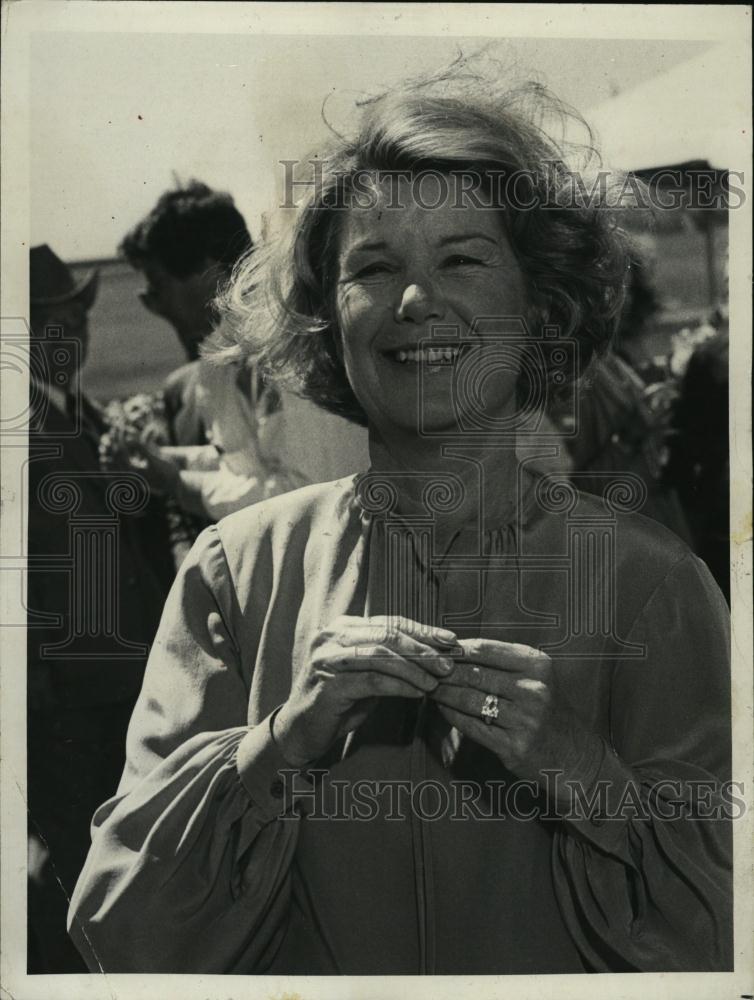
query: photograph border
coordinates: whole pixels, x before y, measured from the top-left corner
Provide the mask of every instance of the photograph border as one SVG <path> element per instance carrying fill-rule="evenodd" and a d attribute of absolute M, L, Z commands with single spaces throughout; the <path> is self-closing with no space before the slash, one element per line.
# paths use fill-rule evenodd
<path fill-rule="evenodd" d="M 754 991 L 754 800 L 754 743 L 752 735 L 752 515 L 751 402 L 752 335 L 751 312 L 751 7 L 747 5 L 533 4 L 243 3 L 129 2 L 41 2 L 21 0 L 2 7 L 2 279 L 0 309 L 3 339 L 19 331 L 28 317 L 28 255 L 30 224 L 30 91 L 29 36 L 35 32 L 259 34 L 378 35 L 462 35 L 467 37 L 678 38 L 726 42 L 731 48 L 731 90 L 741 114 L 740 168 L 745 174 L 746 206 L 730 214 L 731 536 L 733 651 L 733 776 L 744 783 L 748 813 L 734 824 L 735 878 L 735 971 L 728 973 L 661 973 L 560 976 L 329 977 L 96 975 L 26 976 L 26 704 L 24 628 L 9 626 L 0 629 L 1 751 L 0 924 L 0 997 L 10 1000 L 136 1000 L 177 996 L 184 1000 L 229 1000 L 252 995 L 277 1000 L 403 997 L 422 998 L 507 996 L 521 1000 L 549 995 L 560 999 L 621 998 L 707 1000 L 713 996 L 737 999 Z M 22 558 L 25 443 L 0 440 L 1 511 L 0 560 Z M 6 427 L 27 405 L 22 389 L 1 372 L 0 415 Z M 0 622 L 18 621 L 18 595 L 0 587 Z"/>

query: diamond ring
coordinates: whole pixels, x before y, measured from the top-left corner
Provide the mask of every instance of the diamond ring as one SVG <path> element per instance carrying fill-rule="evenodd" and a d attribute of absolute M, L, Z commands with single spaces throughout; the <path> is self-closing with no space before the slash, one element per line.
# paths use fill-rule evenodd
<path fill-rule="evenodd" d="M 498 697 L 494 695 L 487 695 L 486 697 L 480 713 L 482 718 L 487 725 L 491 725 L 495 719 L 497 719 L 499 714 L 498 701 Z"/>

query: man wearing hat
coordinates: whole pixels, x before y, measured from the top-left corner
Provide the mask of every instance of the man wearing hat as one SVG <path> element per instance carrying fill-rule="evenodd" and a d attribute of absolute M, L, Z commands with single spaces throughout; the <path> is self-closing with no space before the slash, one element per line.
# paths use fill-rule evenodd
<path fill-rule="evenodd" d="M 86 426 L 88 441 L 98 438 L 104 428 L 97 408 L 79 392 L 79 372 L 86 360 L 89 342 L 88 313 L 95 301 L 98 289 L 99 273 L 95 269 L 77 281 L 69 268 L 46 244 L 30 249 L 30 300 L 32 405 L 31 410 L 32 433 L 43 432 L 39 422 L 45 423 L 45 434 L 59 428 L 59 415 L 64 414 L 79 427 Z"/>
<path fill-rule="evenodd" d="M 96 298 L 98 277 L 96 271 L 77 281 L 69 268 L 46 244 L 30 250 L 30 417 L 28 483 L 28 640 L 27 644 L 29 861 L 29 972 L 51 973 L 86 971 L 66 933 L 66 905 L 89 848 L 89 824 L 96 808 L 115 793 L 123 764 L 126 727 L 140 687 L 148 649 L 159 621 L 166 589 L 156 576 L 144 543 L 148 492 L 135 473 L 117 474 L 101 472 L 98 457 L 99 439 L 105 428 L 99 409 L 79 391 L 79 371 L 86 357 L 89 338 L 88 313 Z"/>

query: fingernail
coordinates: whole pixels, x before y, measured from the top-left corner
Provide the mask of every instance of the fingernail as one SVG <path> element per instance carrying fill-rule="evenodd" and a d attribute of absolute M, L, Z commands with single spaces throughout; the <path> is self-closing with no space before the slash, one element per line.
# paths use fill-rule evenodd
<path fill-rule="evenodd" d="M 448 673 L 452 671 L 454 667 L 453 661 L 443 657 L 439 659 L 440 668 L 446 673 Z"/>
<path fill-rule="evenodd" d="M 457 636 L 452 631 L 440 628 L 435 628 L 433 631 L 433 636 L 439 640 L 450 645 L 457 643 Z"/>

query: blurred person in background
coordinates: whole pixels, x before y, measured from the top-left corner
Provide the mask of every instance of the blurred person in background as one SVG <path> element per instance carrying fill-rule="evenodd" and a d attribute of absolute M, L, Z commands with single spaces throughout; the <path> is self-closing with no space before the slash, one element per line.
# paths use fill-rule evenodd
<path fill-rule="evenodd" d="M 158 624 L 171 578 L 160 578 L 160 529 L 150 510 L 115 515 L 115 550 L 111 577 L 94 581 L 75 559 L 71 538 L 78 525 L 77 541 L 97 553 L 97 526 L 113 520 L 112 497 L 119 478 L 101 472 L 97 451 L 106 427 L 100 408 L 80 391 L 79 376 L 89 345 L 88 313 L 97 295 L 98 274 L 94 271 L 77 282 L 68 266 L 46 244 L 30 249 L 31 382 L 28 481 L 28 637 L 27 642 L 29 850 L 28 967 L 31 974 L 86 971 L 66 932 L 65 919 L 69 898 L 87 854 L 91 814 L 103 797 L 113 794 L 124 763 L 126 727 L 140 687 L 149 648 Z M 105 601 L 98 605 L 96 591 L 103 596 L 109 584 L 114 603 L 110 606 L 117 642 L 103 617 Z M 126 490 L 129 480 L 119 479 Z"/>
<path fill-rule="evenodd" d="M 252 251 L 253 243 L 247 227 L 231 196 L 194 180 L 163 194 L 149 214 L 126 235 L 120 249 L 132 266 L 143 273 L 148 285 L 140 297 L 145 307 L 171 324 L 189 361 L 169 377 L 163 390 L 171 446 L 158 449 L 146 442 L 124 442 L 129 461 L 136 461 L 153 489 L 174 498 L 183 510 L 196 517 L 197 528 L 250 504 L 334 473 L 342 475 L 366 467 L 366 434 L 353 431 L 346 422 L 334 416 L 310 425 L 315 408 L 289 395 L 286 414 L 278 392 L 265 384 L 248 364 L 216 365 L 200 357 L 200 346 L 219 324 L 213 301 L 240 259 Z M 345 441 L 363 441 L 361 451 Z M 323 432 L 313 441 L 312 430 Z"/>
<path fill-rule="evenodd" d="M 643 376 L 645 369 L 639 370 L 640 345 L 660 307 L 660 302 L 650 274 L 650 265 L 635 248 L 631 261 L 625 301 L 616 335 L 610 349 L 592 363 L 580 392 L 578 418 L 574 424 L 561 412 L 558 420 L 572 462 L 574 483 L 579 489 L 598 494 L 605 490 L 605 476 L 613 475 L 617 483 L 626 474 L 638 477 L 647 489 L 642 513 L 666 526 L 687 543 L 692 540 L 685 514 L 674 486 L 664 478 L 669 428 L 669 412 L 672 385 L 647 384 Z"/>
<path fill-rule="evenodd" d="M 671 407 L 669 456 L 665 472 L 667 483 L 677 491 L 689 522 L 696 551 L 706 563 L 729 604 L 731 595 L 730 522 L 729 365 L 729 265 L 726 251 L 722 264 L 722 286 L 718 304 L 694 327 L 684 328 L 674 336 L 669 366 L 677 381 L 677 392 Z"/>
<path fill-rule="evenodd" d="M 695 550 L 706 563 L 729 604 L 730 602 L 730 513 L 729 416 L 729 342 L 727 317 L 720 311 L 712 318 L 718 326 L 703 330 L 701 341 L 694 346 L 682 372 L 677 395 L 672 405 L 671 432 L 665 477 L 669 487 L 677 491 L 689 521 Z"/>
<path fill-rule="evenodd" d="M 263 403 L 264 389 L 247 366 L 215 367 L 199 357 L 200 346 L 218 322 L 212 305 L 220 284 L 229 276 L 236 261 L 253 247 L 245 221 L 228 194 L 218 193 L 196 180 L 164 193 L 150 212 L 124 237 L 120 249 L 131 265 L 142 273 L 148 285 L 139 297 L 145 307 L 171 324 L 189 361 L 169 376 L 162 391 L 170 445 L 159 449 L 144 441 L 123 441 L 129 459 L 137 458 L 153 490 L 173 496 L 184 510 L 198 518 L 196 528 L 264 496 L 268 475 L 256 446 L 260 422 L 274 406 L 274 400 Z M 271 487 L 269 495 L 282 491 Z"/>

